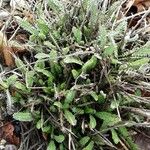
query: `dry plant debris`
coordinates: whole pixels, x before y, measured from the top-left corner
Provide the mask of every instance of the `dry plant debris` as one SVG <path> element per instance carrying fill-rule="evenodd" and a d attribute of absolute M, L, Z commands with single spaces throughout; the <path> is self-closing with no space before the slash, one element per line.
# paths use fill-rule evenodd
<path fill-rule="evenodd" d="M 20 144 L 20 138 L 16 136 L 15 132 L 15 128 L 13 124 L 10 122 L 5 122 L 5 124 L 1 127 L 0 128 L 0 141 L 5 140 L 6 142 L 7 143 L 16 145 L 18 148 Z"/>

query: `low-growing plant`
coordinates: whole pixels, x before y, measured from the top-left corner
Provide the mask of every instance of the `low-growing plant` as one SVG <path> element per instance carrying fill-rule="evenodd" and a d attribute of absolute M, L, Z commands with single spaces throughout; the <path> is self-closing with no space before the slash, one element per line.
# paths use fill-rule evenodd
<path fill-rule="evenodd" d="M 130 43 L 124 38 L 127 28 L 127 20 L 118 24 L 113 24 L 115 21 L 114 15 L 110 19 L 110 14 L 116 10 L 120 3 L 116 1 L 107 11 L 102 11 L 101 2 L 90 0 L 84 0 L 75 2 L 71 2 L 67 4 L 56 0 L 48 0 L 47 9 L 53 14 L 46 15 L 42 3 L 37 6 L 37 12 L 38 16 L 33 25 L 23 19 L 17 20 L 19 25 L 31 35 L 28 42 L 30 51 L 35 55 L 31 62 L 29 57 L 22 59 L 15 57 L 16 68 L 8 73 L 2 74 L 0 83 L 2 94 L 9 90 L 9 99 L 7 96 L 7 108 L 9 112 L 16 110 L 13 114 L 13 118 L 22 122 L 33 122 L 35 127 L 43 134 L 47 143 L 47 150 L 64 149 L 81 149 L 85 150 L 102 149 L 116 149 L 119 147 L 125 146 L 131 149 L 136 150 L 137 148 L 132 139 L 131 135 L 128 130 L 132 131 L 130 127 L 136 124 L 135 118 L 125 115 L 122 107 L 138 105 L 141 100 L 141 95 L 137 95 L 136 89 L 142 89 L 146 80 L 146 72 L 142 72 L 149 63 L 148 53 L 149 54 L 149 43 L 139 48 L 135 46 L 130 49 L 125 49 Z M 115 25 L 115 30 L 111 26 Z"/>

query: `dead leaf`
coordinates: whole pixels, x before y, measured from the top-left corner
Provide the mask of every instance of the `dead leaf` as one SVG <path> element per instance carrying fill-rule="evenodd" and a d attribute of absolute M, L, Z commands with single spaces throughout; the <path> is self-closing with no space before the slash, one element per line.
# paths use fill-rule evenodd
<path fill-rule="evenodd" d="M 48 137 L 47 133 L 42 132 L 42 135 L 45 141 L 49 140 L 48 139 Z"/>
<path fill-rule="evenodd" d="M 22 44 L 16 41 L 17 40 L 13 40 L 9 42 L 9 46 L 13 49 L 13 53 L 21 53 L 26 51 L 26 49 L 24 45 L 25 44 Z"/>
<path fill-rule="evenodd" d="M 150 1 L 148 0 L 129 0 L 126 5 L 126 9 L 130 10 L 130 11 L 132 11 L 132 9 L 131 10 L 129 9 L 132 8 L 132 7 L 133 6 L 137 9 L 137 13 L 148 9 L 150 6 Z"/>
<path fill-rule="evenodd" d="M 11 47 L 5 46 L 4 45 L 3 49 L 2 53 L 3 51 L 3 55 L 5 62 L 5 64 L 8 66 L 14 66 L 14 59 L 12 55 L 13 55 L 13 49 Z"/>
<path fill-rule="evenodd" d="M 0 134 L 0 138 L 1 140 L 4 139 L 10 144 L 15 144 L 13 145 L 19 146 L 20 145 L 20 141 L 19 137 L 17 137 L 14 133 L 14 129 L 15 131 L 13 124 L 11 122 L 7 122 L 4 124 L 5 125 L 1 127 L 1 130 L 2 134 Z"/>
<path fill-rule="evenodd" d="M 35 22 L 35 18 L 32 12 L 24 10 L 23 13 L 24 16 L 29 23 L 33 24 Z"/>
<path fill-rule="evenodd" d="M 6 35 L 2 32 L 0 32 L 0 52 L 4 61 L 7 66 L 12 67 L 15 65 L 14 60 L 13 54 L 14 55 L 16 53 L 20 53 L 25 52 L 26 49 L 24 45 L 15 40 L 7 41 L 7 39 Z M 24 37 L 24 41 L 26 37 L 22 35 L 22 36 L 20 34 L 20 38 L 22 37 L 22 41 Z"/>
<path fill-rule="evenodd" d="M 18 36 L 17 34 L 15 38 L 18 42 L 23 43 L 24 43 L 28 40 L 27 35 L 28 34 L 18 34 Z"/>

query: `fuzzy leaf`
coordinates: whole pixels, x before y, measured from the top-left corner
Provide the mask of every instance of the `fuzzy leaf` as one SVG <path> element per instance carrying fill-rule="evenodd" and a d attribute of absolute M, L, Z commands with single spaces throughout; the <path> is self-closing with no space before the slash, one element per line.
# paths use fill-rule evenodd
<path fill-rule="evenodd" d="M 70 64 L 74 63 L 80 65 L 84 64 L 83 63 L 79 58 L 72 57 L 68 57 L 68 55 L 64 60 L 65 63 Z"/>
<path fill-rule="evenodd" d="M 50 55 L 48 54 L 43 53 L 39 53 L 34 56 L 34 57 L 38 59 L 41 59 L 50 58 Z"/>
<path fill-rule="evenodd" d="M 58 107 L 59 108 L 63 108 L 62 103 L 60 102 L 54 102 L 54 104 L 53 105 Z"/>
<path fill-rule="evenodd" d="M 32 34 L 36 34 L 34 35 L 38 34 L 38 33 L 37 29 L 30 24 L 27 20 L 19 19 L 17 20 L 20 26 L 25 30 Z"/>
<path fill-rule="evenodd" d="M 34 77 L 35 73 L 34 71 L 29 71 L 27 72 L 26 73 L 26 83 L 27 87 L 32 87 L 34 81 Z"/>
<path fill-rule="evenodd" d="M 16 57 L 15 59 L 15 63 L 19 70 L 24 74 L 25 74 L 27 70 L 26 66 L 21 59 Z"/>
<path fill-rule="evenodd" d="M 93 150 L 94 144 L 94 142 L 92 141 L 84 148 L 82 149 L 85 150 Z"/>
<path fill-rule="evenodd" d="M 97 59 L 94 55 L 82 66 L 82 70 L 85 74 L 88 70 L 89 71 L 94 68 L 95 68 L 95 67 L 97 63 Z"/>
<path fill-rule="evenodd" d="M 98 41 L 100 42 L 100 45 L 103 49 L 105 45 L 106 45 L 107 41 L 107 31 L 105 27 L 104 26 L 100 26 L 99 33 Z"/>
<path fill-rule="evenodd" d="M 115 144 L 118 144 L 120 140 L 117 133 L 114 129 L 111 130 L 112 136 L 112 138 Z"/>
<path fill-rule="evenodd" d="M 31 113 L 27 112 L 18 112 L 13 114 L 13 118 L 19 121 L 29 121 L 29 122 L 33 120 Z"/>
<path fill-rule="evenodd" d="M 58 135 L 60 136 L 54 136 L 54 138 L 58 143 L 62 143 L 64 141 L 65 137 L 62 135 Z"/>
<path fill-rule="evenodd" d="M 76 121 L 75 117 L 70 111 L 66 110 L 65 109 L 64 115 L 67 120 L 71 125 L 75 126 L 77 122 L 77 119 Z"/>
<path fill-rule="evenodd" d="M 73 90 L 69 90 L 67 93 L 65 100 L 65 103 L 70 103 L 74 100 L 76 93 L 77 92 Z"/>
<path fill-rule="evenodd" d="M 82 33 L 80 29 L 75 27 L 73 27 L 72 30 L 73 33 L 77 43 L 80 43 L 82 38 Z"/>
<path fill-rule="evenodd" d="M 103 120 L 103 123 L 102 128 L 115 125 L 115 124 L 120 122 L 120 118 L 116 115 L 108 112 L 99 112 L 95 114 L 97 117 Z"/>
<path fill-rule="evenodd" d="M 86 144 L 90 139 L 90 137 L 86 136 L 82 138 L 79 142 L 81 145 L 81 146 L 85 146 Z"/>
<path fill-rule="evenodd" d="M 56 146 L 53 140 L 52 139 L 48 145 L 47 150 L 56 150 Z"/>
<path fill-rule="evenodd" d="M 97 92 L 91 91 L 90 95 L 92 96 L 95 101 L 98 101 L 98 95 L 95 93 Z"/>
<path fill-rule="evenodd" d="M 91 114 L 90 116 L 90 121 L 89 126 L 92 130 L 93 129 L 96 127 L 96 120 Z"/>

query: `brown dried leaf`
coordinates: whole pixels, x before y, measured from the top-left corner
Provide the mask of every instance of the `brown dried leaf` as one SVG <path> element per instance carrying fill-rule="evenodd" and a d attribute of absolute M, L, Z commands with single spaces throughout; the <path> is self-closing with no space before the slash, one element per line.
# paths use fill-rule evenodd
<path fill-rule="evenodd" d="M 11 47 L 5 46 L 4 45 L 2 52 L 3 52 L 3 56 L 5 61 L 5 64 L 8 66 L 14 66 L 14 59 L 12 55 L 13 55 L 13 49 Z"/>
<path fill-rule="evenodd" d="M 24 43 L 28 40 L 27 35 L 28 34 L 18 34 L 18 36 L 17 34 L 15 38 L 18 42 L 23 43 Z"/>
<path fill-rule="evenodd" d="M 28 22 L 32 24 L 33 23 L 35 22 L 35 17 L 32 12 L 24 10 L 23 13 L 23 14 L 26 18 Z"/>
<path fill-rule="evenodd" d="M 137 12 L 141 12 L 145 10 L 145 7 L 140 3 L 136 5 L 137 9 Z"/>
<path fill-rule="evenodd" d="M 14 53 L 20 53 L 25 52 L 26 49 L 24 45 L 19 43 L 20 42 L 18 42 L 14 40 L 15 41 L 11 41 L 10 40 L 9 45 L 13 50 Z"/>
<path fill-rule="evenodd" d="M 4 139 L 10 144 L 15 144 L 13 145 L 19 146 L 20 142 L 19 136 L 18 138 L 14 133 L 14 127 L 11 122 L 6 122 L 4 126 L 0 128 L 2 129 L 1 130 L 2 134 L 0 134 L 0 139 Z"/>
<path fill-rule="evenodd" d="M 148 0 L 129 0 L 126 5 L 126 8 L 129 9 L 133 6 L 135 6 L 137 8 L 137 12 L 139 12 L 144 11 L 144 10 L 149 8 L 150 6 L 150 1 Z"/>

